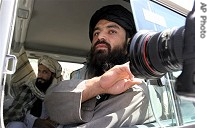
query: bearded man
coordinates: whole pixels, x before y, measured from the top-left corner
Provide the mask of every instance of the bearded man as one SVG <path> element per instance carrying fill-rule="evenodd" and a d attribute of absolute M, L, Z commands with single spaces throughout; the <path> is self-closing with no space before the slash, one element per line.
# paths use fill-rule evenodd
<path fill-rule="evenodd" d="M 15 98 L 11 106 L 10 106 L 8 110 L 5 110 L 4 115 L 4 122 L 6 126 L 6 128 L 20 128 L 45 127 L 54 127 L 54 122 L 49 119 L 43 104 L 43 101 L 48 88 L 49 88 L 56 85 L 56 84 L 62 80 L 62 78 L 61 74 L 62 68 L 60 64 L 54 59 L 48 56 L 42 56 L 38 61 L 38 71 L 37 78 L 24 84 L 23 86 L 24 90 L 18 95 Z"/>
<path fill-rule="evenodd" d="M 135 78 L 131 72 L 129 67 L 127 47 L 130 40 L 136 31 L 132 13 L 122 6 L 120 5 L 109 5 L 103 7 L 95 12 L 90 21 L 89 28 L 89 36 L 91 43 L 91 48 L 87 63 L 83 68 L 76 71 L 71 74 L 71 80 L 62 82 L 50 91 L 50 93 L 46 95 L 45 101 L 46 108 L 49 114 L 50 118 L 65 127 L 106 128 L 128 127 L 137 124 L 143 124 L 151 121 L 150 118 L 152 117 L 148 110 L 149 102 L 148 90 L 142 80 Z"/>

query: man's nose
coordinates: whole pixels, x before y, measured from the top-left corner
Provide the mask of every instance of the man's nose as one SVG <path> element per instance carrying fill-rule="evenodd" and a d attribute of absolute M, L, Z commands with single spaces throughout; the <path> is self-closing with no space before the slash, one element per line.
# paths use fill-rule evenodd
<path fill-rule="evenodd" d="M 104 32 L 100 32 L 98 36 L 98 40 L 101 41 L 105 41 L 106 39 L 106 34 Z"/>
<path fill-rule="evenodd" d="M 42 78 L 43 74 L 44 73 L 39 72 L 38 75 L 39 78 Z"/>

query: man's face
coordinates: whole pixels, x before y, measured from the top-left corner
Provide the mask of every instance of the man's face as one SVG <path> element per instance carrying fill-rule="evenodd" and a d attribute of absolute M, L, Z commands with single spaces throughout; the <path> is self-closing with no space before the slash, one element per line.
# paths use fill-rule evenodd
<path fill-rule="evenodd" d="M 54 74 L 45 66 L 41 64 L 39 65 L 38 66 L 38 76 L 36 82 L 36 86 L 40 91 L 45 92 L 52 83 L 54 76 Z"/>
<path fill-rule="evenodd" d="M 38 73 L 37 82 L 43 84 L 49 81 L 50 79 L 51 81 L 52 73 L 52 72 L 45 66 L 41 64 L 39 65 L 38 66 Z"/>
<path fill-rule="evenodd" d="M 100 20 L 96 25 L 94 29 L 93 36 L 92 44 L 92 48 L 93 48 L 95 53 L 97 54 L 98 53 L 108 54 L 115 48 L 119 48 L 123 49 L 124 46 L 126 42 L 126 33 L 124 29 L 119 25 L 117 23 L 105 20 Z M 127 52 L 126 50 L 125 52 Z"/>
<path fill-rule="evenodd" d="M 100 20 L 96 25 L 94 30 L 93 35 L 92 45 L 89 57 L 89 66 L 96 70 L 97 73 L 94 75 L 99 75 L 115 65 L 125 63 L 127 60 L 127 46 L 126 33 L 124 29 L 120 26 L 117 23 L 105 20 Z"/>

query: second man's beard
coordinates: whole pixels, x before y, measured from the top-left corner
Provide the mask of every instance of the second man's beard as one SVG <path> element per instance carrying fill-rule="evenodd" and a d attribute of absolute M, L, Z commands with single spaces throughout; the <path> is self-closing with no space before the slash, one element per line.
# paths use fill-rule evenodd
<path fill-rule="evenodd" d="M 126 50 L 126 47 L 120 48 L 119 47 L 112 50 L 112 52 L 109 48 L 108 51 L 99 50 L 96 54 L 94 49 L 95 48 L 91 49 L 90 55 L 88 59 L 87 67 L 88 71 L 88 75 L 90 75 L 89 77 L 99 76 L 101 75 L 108 70 L 114 66 L 117 65 L 123 64 L 128 61 L 128 57 L 125 50 Z"/>
<path fill-rule="evenodd" d="M 41 91 L 45 93 L 46 91 L 52 83 L 53 79 L 52 75 L 51 78 L 48 80 L 43 80 L 44 79 L 38 78 L 37 78 L 35 83 L 37 88 Z M 42 81 L 43 81 L 45 82 L 41 82 Z M 41 80 L 40 82 L 40 80 L 41 79 Z"/>

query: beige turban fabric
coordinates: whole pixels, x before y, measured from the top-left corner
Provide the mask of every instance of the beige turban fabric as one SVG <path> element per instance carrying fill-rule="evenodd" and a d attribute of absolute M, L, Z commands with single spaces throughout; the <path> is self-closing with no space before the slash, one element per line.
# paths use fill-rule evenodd
<path fill-rule="evenodd" d="M 43 65 L 47 67 L 51 72 L 55 73 L 55 78 L 57 79 L 57 83 L 58 82 L 62 80 L 62 74 L 61 76 L 62 68 L 61 66 L 58 62 L 58 61 L 48 56 L 45 55 L 43 56 L 42 57 L 38 59 L 38 65 L 42 64 Z"/>
<path fill-rule="evenodd" d="M 12 86 L 9 86 L 8 87 L 9 90 L 10 88 L 11 87 L 12 94 L 10 95 L 17 95 L 20 91 L 20 87 L 25 83 L 28 81 L 30 81 L 36 78 L 36 75 L 30 63 L 25 50 L 24 47 L 22 47 L 18 55 L 17 54 L 17 58 L 18 62 L 17 60 L 16 72 L 11 76 L 11 80 L 9 81 L 8 79 L 8 84 Z"/>

